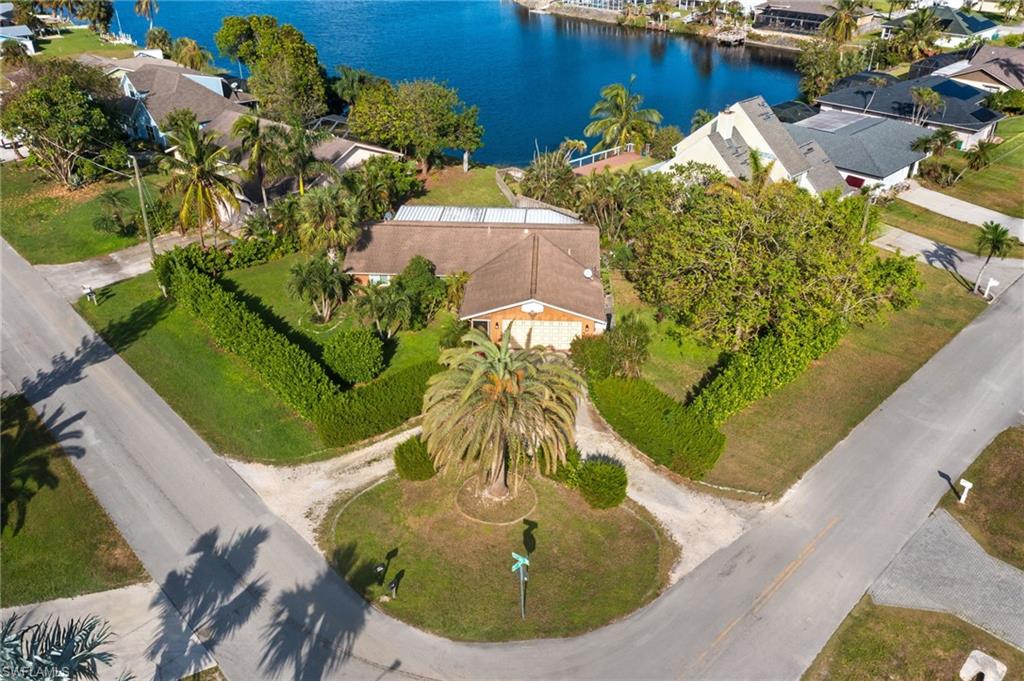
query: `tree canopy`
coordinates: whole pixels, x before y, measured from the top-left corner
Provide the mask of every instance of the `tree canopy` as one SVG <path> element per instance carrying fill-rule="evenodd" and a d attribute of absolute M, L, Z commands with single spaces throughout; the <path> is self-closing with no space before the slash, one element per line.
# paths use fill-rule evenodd
<path fill-rule="evenodd" d="M 863 70 L 865 66 L 862 52 L 858 50 L 843 50 L 837 43 L 827 40 L 816 40 L 805 43 L 797 60 L 797 70 L 801 76 L 799 84 L 800 91 L 811 104 L 818 98 L 827 93 L 838 80 Z"/>

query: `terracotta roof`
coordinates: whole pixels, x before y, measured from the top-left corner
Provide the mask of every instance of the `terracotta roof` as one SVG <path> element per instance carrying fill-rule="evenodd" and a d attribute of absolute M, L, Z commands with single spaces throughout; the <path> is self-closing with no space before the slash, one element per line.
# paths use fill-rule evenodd
<path fill-rule="evenodd" d="M 1020 48 L 999 47 L 986 45 L 979 48 L 974 57 L 970 59 L 969 66 L 951 76 L 957 77 L 981 71 L 1012 89 L 1024 89 L 1024 49 Z"/>

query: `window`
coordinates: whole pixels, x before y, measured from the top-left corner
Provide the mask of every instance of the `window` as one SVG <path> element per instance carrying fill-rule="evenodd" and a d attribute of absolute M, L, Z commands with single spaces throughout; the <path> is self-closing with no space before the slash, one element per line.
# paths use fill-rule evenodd
<path fill-rule="evenodd" d="M 489 333 L 488 332 L 488 320 L 472 320 L 472 328 L 479 330 L 485 334 Z"/>
<path fill-rule="evenodd" d="M 369 277 L 369 283 L 373 285 L 388 286 L 391 280 L 391 275 L 387 274 L 370 274 Z"/>

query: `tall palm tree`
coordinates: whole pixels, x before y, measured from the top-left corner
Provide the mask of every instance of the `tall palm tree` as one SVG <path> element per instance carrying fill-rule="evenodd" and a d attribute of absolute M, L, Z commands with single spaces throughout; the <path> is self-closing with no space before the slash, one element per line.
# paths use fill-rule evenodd
<path fill-rule="evenodd" d="M 295 177 L 300 195 L 305 194 L 306 181 L 323 174 L 335 179 L 341 175 L 332 164 L 316 157 L 314 151 L 317 145 L 328 139 L 329 134 L 323 131 L 308 130 L 298 121 L 294 121 L 289 126 L 273 126 L 267 130 L 274 145 L 278 146 L 273 171 L 279 177 Z"/>
<path fill-rule="evenodd" d="M 153 29 L 153 17 L 159 10 L 159 6 L 157 0 L 135 0 L 134 6 L 134 10 L 136 14 L 148 20 L 149 24 L 149 29 Z"/>
<path fill-rule="evenodd" d="M 589 137 L 600 136 L 600 140 L 594 148 L 595 151 L 625 145 L 630 143 L 640 146 L 650 141 L 662 119 L 662 114 L 655 109 L 640 109 L 643 99 L 642 95 L 633 93 L 632 88 L 637 76 L 631 75 L 628 86 L 620 83 L 607 85 L 601 91 L 601 99 L 591 108 L 590 115 L 593 120 L 584 128 L 584 135 Z"/>
<path fill-rule="evenodd" d="M 979 171 L 988 166 L 991 162 L 992 153 L 998 145 L 994 142 L 982 140 L 978 142 L 974 148 L 966 152 L 965 156 L 967 161 L 964 167 L 956 177 L 954 183 L 960 180 L 967 170 Z"/>
<path fill-rule="evenodd" d="M 49 619 L 37 624 L 19 627 L 18 615 L 11 615 L 0 627 L 0 658 L 3 662 L 5 674 L 17 679 L 98 679 L 99 664 L 110 666 L 115 658 L 113 654 L 103 649 L 112 641 L 112 634 L 107 623 L 94 616 L 68 620 L 65 624 L 58 619 Z M 125 679 L 130 678 L 126 673 L 118 678 Z"/>
<path fill-rule="evenodd" d="M 566 451 L 572 445 L 576 411 L 576 401 L 584 382 L 564 355 L 536 347 L 512 349 L 510 332 L 506 331 L 500 343 L 495 345 L 482 331 L 474 329 L 464 336 L 462 346 L 443 351 L 439 362 L 447 368 L 430 379 L 424 399 L 423 437 L 437 468 L 474 466 L 488 498 L 499 500 L 509 496 L 509 469 L 515 472 L 521 460 L 527 459 L 536 467 L 542 459 L 549 475 L 565 462 Z"/>
<path fill-rule="evenodd" d="M 750 168 L 750 177 L 746 179 L 754 196 L 759 196 L 770 179 L 771 172 L 775 163 L 774 159 L 766 164 L 758 151 L 751 149 L 748 155 L 748 161 Z"/>
<path fill-rule="evenodd" d="M 929 87 L 915 87 L 911 89 L 911 97 L 913 102 L 912 117 L 912 122 L 917 125 L 923 125 L 930 115 L 940 109 L 943 103 L 940 95 Z"/>
<path fill-rule="evenodd" d="M 939 36 L 939 24 L 933 8 L 919 8 L 904 18 L 902 25 L 895 39 L 903 51 L 905 56 L 912 60 L 928 55 L 934 50 Z"/>
<path fill-rule="evenodd" d="M 891 20 L 894 11 L 901 11 L 907 9 L 913 4 L 915 0 L 889 0 L 889 8 L 887 18 L 887 20 Z"/>
<path fill-rule="evenodd" d="M 879 76 L 870 76 L 867 82 L 872 88 L 868 101 L 865 106 L 863 111 L 866 113 L 869 109 L 878 91 L 888 85 L 888 81 L 884 78 Z"/>
<path fill-rule="evenodd" d="M 155 27 L 148 30 L 145 37 L 145 44 L 147 49 L 160 49 L 166 57 L 170 57 L 173 51 L 173 42 L 170 34 L 167 29 L 160 27 Z"/>
<path fill-rule="evenodd" d="M 976 253 L 980 256 L 985 252 L 986 258 L 977 276 L 974 286 L 975 293 L 979 290 L 982 277 L 993 256 L 1001 259 L 1008 255 L 1013 245 L 1014 241 L 1010 234 L 1008 229 L 993 221 L 987 221 L 980 227 L 975 240 Z"/>
<path fill-rule="evenodd" d="M 239 204 L 236 194 L 238 186 L 232 175 L 238 172 L 238 167 L 229 162 L 229 149 L 216 144 L 211 133 L 199 129 L 197 121 L 193 120 L 166 134 L 172 146 L 161 162 L 162 168 L 170 174 L 170 179 L 164 188 L 165 192 L 180 195 L 182 200 L 179 215 L 181 225 L 196 225 L 199 231 L 201 246 L 205 247 L 204 230 L 206 226 L 212 227 L 216 246 L 218 231 L 227 216 L 238 210 Z"/>
<path fill-rule="evenodd" d="M 346 298 L 351 287 L 352 280 L 350 276 L 342 272 L 337 262 L 333 262 L 323 255 L 304 262 L 298 262 L 291 267 L 288 283 L 288 290 L 294 296 L 311 304 L 319 320 L 324 323 L 329 322 L 336 306 Z"/>
<path fill-rule="evenodd" d="M 950 129 L 946 128 L 940 128 L 930 135 L 926 135 L 919 138 L 912 143 L 911 148 L 915 151 L 931 153 L 936 156 L 943 156 L 948 150 L 956 145 L 958 141 L 956 134 Z"/>
<path fill-rule="evenodd" d="M 360 207 L 358 199 L 340 185 L 322 185 L 309 190 L 299 201 L 300 215 L 298 234 L 300 242 L 307 250 L 326 250 L 328 259 L 333 262 L 337 260 L 339 252 L 348 248 L 358 237 L 357 227 L 360 217 Z"/>
<path fill-rule="evenodd" d="M 265 184 L 268 167 L 272 167 L 276 162 L 275 155 L 278 149 L 273 136 L 268 131 L 268 126 L 261 121 L 258 117 L 248 115 L 237 118 L 232 126 L 231 135 L 239 141 L 241 148 L 248 156 L 246 167 L 247 176 L 258 182 L 262 197 L 263 206 L 266 207 L 268 203 Z"/>
<path fill-rule="evenodd" d="M 193 39 L 185 37 L 179 37 L 174 41 L 172 49 L 172 59 L 183 66 L 195 70 L 201 70 L 207 67 L 212 59 L 210 53 L 206 50 Z"/>
<path fill-rule="evenodd" d="M 825 6 L 831 13 L 821 25 L 820 29 L 822 34 L 841 45 L 851 40 L 858 28 L 858 19 L 862 12 L 865 4 L 865 0 L 836 0 L 834 4 Z"/>
<path fill-rule="evenodd" d="M 412 313 L 412 302 L 407 294 L 399 285 L 389 285 L 372 284 L 360 288 L 361 295 L 356 299 L 356 309 L 365 318 L 373 322 L 379 335 L 386 339 L 393 337 L 402 327 L 410 324 Z"/>

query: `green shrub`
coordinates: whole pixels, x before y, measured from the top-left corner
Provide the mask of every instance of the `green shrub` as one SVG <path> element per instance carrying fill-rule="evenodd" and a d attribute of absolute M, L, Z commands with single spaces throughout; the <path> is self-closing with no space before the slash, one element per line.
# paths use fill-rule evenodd
<path fill-rule="evenodd" d="M 617 364 L 611 353 L 611 348 L 603 335 L 594 335 L 590 336 L 578 336 L 570 344 L 570 357 L 573 363 L 588 381 L 597 381 L 607 378 L 616 372 Z"/>
<path fill-rule="evenodd" d="M 329 447 L 342 447 L 394 429 L 422 412 L 423 397 L 429 377 L 441 370 L 440 365 L 432 361 L 415 365 L 393 372 L 382 378 L 337 395 L 320 406 L 314 418 L 317 430 L 324 444 Z"/>
<path fill-rule="evenodd" d="M 638 378 L 642 367 L 649 357 L 650 330 L 647 325 L 632 312 L 623 316 L 613 328 L 600 335 L 576 337 L 570 347 L 570 356 L 574 364 L 590 381 L 601 380 L 610 376 L 625 378 Z"/>
<path fill-rule="evenodd" d="M 442 323 L 439 341 L 439 346 L 443 349 L 448 349 L 460 346 L 463 336 L 470 331 L 470 322 L 460 320 L 456 317 L 449 317 Z"/>
<path fill-rule="evenodd" d="M 591 456 L 584 460 L 579 466 L 577 475 L 578 479 L 578 488 L 581 494 L 592 508 L 603 509 L 612 508 L 621 504 L 626 497 L 627 483 L 627 475 L 625 469 L 621 463 L 609 457 L 599 456 Z"/>
<path fill-rule="evenodd" d="M 571 447 L 566 453 L 566 462 L 557 468 L 554 474 L 546 476 L 570 488 L 576 488 L 578 485 L 578 474 L 581 463 L 581 455 L 576 447 Z"/>
<path fill-rule="evenodd" d="M 396 447 L 393 453 L 393 457 L 398 475 L 404 480 L 420 481 L 432 478 L 436 472 L 433 461 L 428 452 L 425 443 L 417 436 L 408 439 Z"/>
<path fill-rule="evenodd" d="M 383 344 L 378 335 L 367 327 L 356 327 L 349 329 L 344 329 L 328 340 L 323 349 L 323 358 L 328 367 L 344 380 L 353 384 L 367 382 L 378 376 L 384 367 L 384 359 Z"/>
<path fill-rule="evenodd" d="M 723 450 L 725 437 L 709 422 L 663 393 L 645 380 L 612 378 L 591 383 L 591 397 L 603 417 L 617 433 L 655 461 L 686 477 L 699 480 L 712 468 Z"/>
<path fill-rule="evenodd" d="M 171 290 L 183 308 L 203 323 L 219 347 L 239 356 L 281 400 L 306 418 L 310 418 L 322 404 L 337 395 L 337 389 L 319 363 L 277 331 L 267 326 L 261 318 L 231 293 L 222 288 L 215 280 L 202 273 L 180 266 L 174 268 Z"/>
<path fill-rule="evenodd" d="M 169 251 L 157 255 L 154 260 L 153 267 L 159 283 L 166 288 L 170 288 L 173 271 L 179 265 L 193 271 L 217 278 L 227 271 L 265 263 L 278 256 L 295 250 L 282 245 L 277 237 L 266 239 L 254 237 L 249 237 L 234 241 L 228 251 L 212 248 L 203 248 L 196 242 L 183 247 L 177 246 Z"/>
<path fill-rule="evenodd" d="M 1021 46 L 1024 41 L 1024 34 L 1012 34 L 1004 37 L 1003 40 L 1004 44 L 1009 47 L 1017 47 Z"/>
<path fill-rule="evenodd" d="M 650 156 L 658 161 L 662 161 L 670 159 L 674 157 L 674 146 L 683 139 L 683 132 L 676 126 L 670 125 L 663 127 L 659 127 L 656 132 L 650 144 Z"/>

